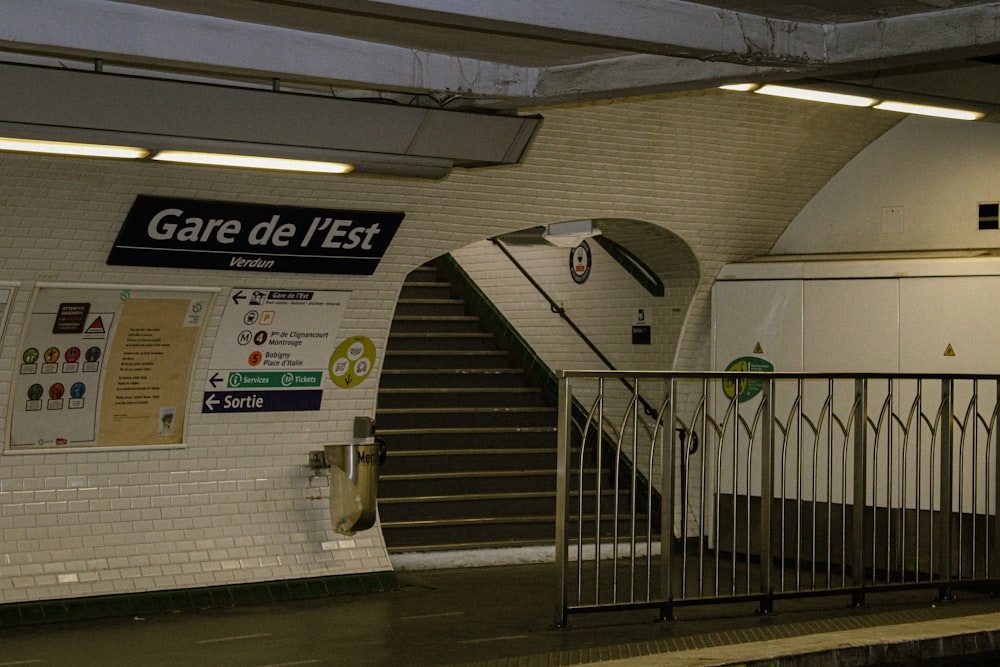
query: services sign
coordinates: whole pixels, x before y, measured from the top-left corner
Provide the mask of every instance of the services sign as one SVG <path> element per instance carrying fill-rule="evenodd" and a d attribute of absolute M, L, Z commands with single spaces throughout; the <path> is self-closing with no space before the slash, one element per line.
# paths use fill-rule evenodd
<path fill-rule="evenodd" d="M 400 212 L 382 212 L 265 205 L 139 195 L 127 215 L 107 260 L 110 265 L 152 266 L 226 270 L 366 275 L 373 274 L 405 215 Z"/>

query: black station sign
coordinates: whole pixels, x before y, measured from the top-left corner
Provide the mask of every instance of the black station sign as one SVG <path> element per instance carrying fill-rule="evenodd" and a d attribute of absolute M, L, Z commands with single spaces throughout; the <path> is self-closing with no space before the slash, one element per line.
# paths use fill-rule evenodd
<path fill-rule="evenodd" d="M 148 266 L 249 271 L 368 275 L 373 274 L 404 217 L 402 212 L 380 212 L 264 205 L 139 195 L 128 213 L 107 260 L 110 265 Z"/>

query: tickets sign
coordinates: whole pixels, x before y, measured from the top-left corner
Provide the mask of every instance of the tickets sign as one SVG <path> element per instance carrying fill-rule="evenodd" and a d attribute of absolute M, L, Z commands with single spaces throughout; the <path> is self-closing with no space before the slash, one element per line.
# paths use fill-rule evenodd
<path fill-rule="evenodd" d="M 249 271 L 369 275 L 374 272 L 404 217 L 403 213 L 263 205 L 139 195 L 128 213 L 108 258 L 107 264 Z"/>

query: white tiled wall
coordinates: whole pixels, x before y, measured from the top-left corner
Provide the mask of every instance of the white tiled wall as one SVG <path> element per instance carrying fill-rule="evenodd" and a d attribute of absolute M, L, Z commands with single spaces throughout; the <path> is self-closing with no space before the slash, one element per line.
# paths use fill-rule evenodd
<path fill-rule="evenodd" d="M 265 284 L 300 289 L 350 290 L 352 294 L 338 336 L 368 335 L 382 354 L 396 297 L 405 274 L 426 260 L 502 232 L 571 219 L 609 217 L 640 220 L 671 229 L 689 244 L 700 263 L 701 281 L 677 348 L 677 367 L 698 368 L 708 363 L 709 287 L 720 265 L 766 250 L 807 199 L 853 154 L 888 127 L 882 113 L 821 108 L 735 94 L 712 93 L 544 111 L 545 123 L 523 166 L 454 174 L 443 182 L 280 175 L 161 165 L 0 155 L 0 279 L 20 282 L 0 351 L 0 393 L 8 404 L 18 338 L 35 282 L 66 281 L 104 284 L 230 287 Z M 0 457 L 0 602 L 7 602 L 385 570 L 390 567 L 378 528 L 345 539 L 329 529 L 324 484 L 306 466 L 308 451 L 349 439 L 354 415 L 373 415 L 380 361 L 365 383 L 349 391 L 326 386 L 321 411 L 203 416 L 192 394 L 185 448 L 9 454 Z M 376 274 L 369 277 L 266 274 L 106 266 L 105 259 L 126 212 L 137 194 L 325 207 L 406 211 L 406 219 Z M 203 386 L 223 303 L 220 298 L 209 321 L 195 367 L 193 387 Z M 669 366 L 671 340 L 654 355 Z M 546 331 L 549 316 L 539 319 L 532 336 Z"/>

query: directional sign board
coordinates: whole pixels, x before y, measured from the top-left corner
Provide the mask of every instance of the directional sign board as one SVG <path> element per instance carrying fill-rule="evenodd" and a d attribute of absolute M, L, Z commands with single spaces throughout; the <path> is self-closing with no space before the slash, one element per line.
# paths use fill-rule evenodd
<path fill-rule="evenodd" d="M 205 392 L 203 400 L 202 413 L 258 412 L 294 411 L 305 410 L 319 410 L 322 398 L 322 389 L 315 390 L 300 390 L 284 391 L 280 390 L 238 391 Z"/>
<path fill-rule="evenodd" d="M 229 295 L 214 347 L 201 412 L 209 414 L 236 412 L 264 412 L 320 409 L 323 380 L 332 349 L 337 345 L 337 331 L 351 292 L 343 291 L 297 290 L 268 288 L 235 288 Z"/>

